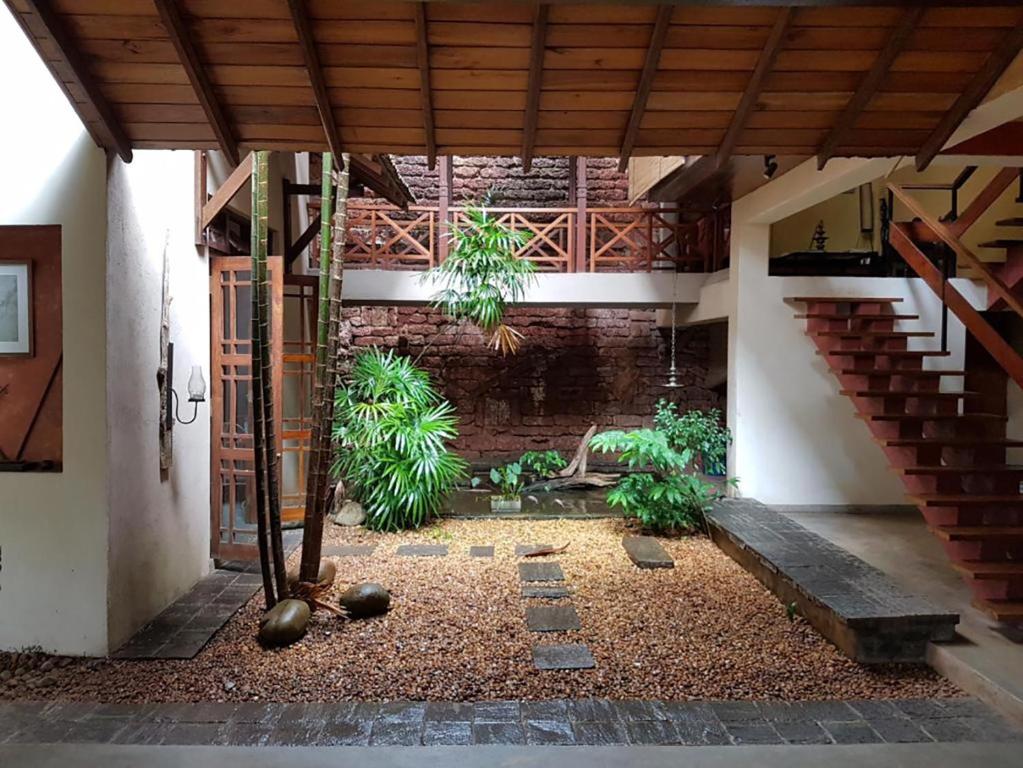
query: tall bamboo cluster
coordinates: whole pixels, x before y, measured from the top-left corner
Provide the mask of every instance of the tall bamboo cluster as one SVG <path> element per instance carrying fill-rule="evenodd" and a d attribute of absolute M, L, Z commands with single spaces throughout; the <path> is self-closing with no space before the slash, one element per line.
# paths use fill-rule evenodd
<path fill-rule="evenodd" d="M 268 252 L 268 152 L 255 152 L 251 182 L 251 292 L 252 296 L 251 333 L 253 421 L 258 546 L 267 609 L 288 596 L 282 539 L 277 447 L 274 413 L 274 399 L 272 374 L 273 364 L 270 341 L 271 328 L 270 279 L 267 263 Z"/>
<path fill-rule="evenodd" d="M 300 579 L 305 582 L 315 582 L 318 577 L 322 546 L 322 533 L 329 488 L 329 472 L 332 461 L 331 444 L 335 392 L 340 380 L 340 342 L 339 333 L 341 317 L 343 273 L 343 258 L 347 225 L 347 207 L 349 188 L 349 154 L 342 154 L 337 186 L 337 209 L 333 204 L 333 153 L 324 153 L 322 162 L 320 260 L 315 377 L 313 392 L 311 448 L 307 483 Z"/>

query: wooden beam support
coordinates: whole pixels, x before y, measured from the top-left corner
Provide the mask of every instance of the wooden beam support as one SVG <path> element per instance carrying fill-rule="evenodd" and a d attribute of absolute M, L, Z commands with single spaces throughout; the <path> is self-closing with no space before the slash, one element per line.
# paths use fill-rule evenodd
<path fill-rule="evenodd" d="M 181 14 L 177 0 L 154 0 L 155 5 L 177 55 L 218 142 L 222 151 L 232 164 L 236 166 L 240 158 L 238 147 L 225 113 L 215 93 L 211 82 L 194 46 L 188 27 Z"/>
<path fill-rule="evenodd" d="M 677 202 L 694 189 L 712 178 L 719 169 L 713 156 L 708 155 L 697 158 L 691 162 L 688 157 L 686 164 L 675 170 L 655 184 L 648 192 L 648 199 L 655 202 Z"/>
<path fill-rule="evenodd" d="M 228 204 L 252 176 L 253 162 L 253 156 L 251 152 L 243 159 L 224 182 L 203 206 L 201 221 L 201 228 L 204 232 L 213 220 Z"/>
<path fill-rule="evenodd" d="M 295 27 L 307 72 L 312 88 L 316 106 L 326 138 L 329 150 L 339 159 L 344 152 L 340 139 L 340 134 L 331 105 L 319 54 L 305 0 L 287 0 L 292 20 Z"/>
<path fill-rule="evenodd" d="M 549 14 L 549 6 L 545 3 L 539 3 L 535 9 L 533 19 L 529 71 L 527 86 L 527 96 L 523 128 L 522 153 L 523 168 L 527 173 L 531 170 L 537 125 L 540 96 L 542 82 L 543 60 L 546 46 L 547 26 Z"/>
<path fill-rule="evenodd" d="M 85 61 L 67 33 L 61 20 L 49 0 L 24 0 L 24 4 L 35 14 L 56 46 L 58 55 L 90 105 L 94 109 L 113 144 L 113 148 L 125 163 L 130 163 L 133 157 L 131 143 L 115 114 L 90 73 Z M 12 13 L 20 19 L 19 9 L 11 7 Z M 12 73 L 7 76 L 16 76 Z"/>
<path fill-rule="evenodd" d="M 672 5 L 660 5 L 658 9 L 656 19 L 652 30 L 644 64 L 621 146 L 618 170 L 622 172 L 626 169 L 634 146 L 660 60 L 661 54 L 674 10 Z"/>
<path fill-rule="evenodd" d="M 1018 167 L 1003 168 L 973 200 L 954 222 L 950 222 L 947 226 L 949 233 L 958 238 L 962 237 L 965 231 L 971 227 L 983 213 L 989 209 L 995 202 L 1019 177 L 1022 169 Z"/>
<path fill-rule="evenodd" d="M 918 23 L 924 9 L 920 7 L 911 7 L 903 11 L 896 26 L 892 29 L 883 48 L 862 80 L 853 96 L 818 150 L 817 157 L 818 170 L 822 170 L 853 127 L 864 109 L 879 89 L 888 73 L 893 62 L 902 50 Z"/>
<path fill-rule="evenodd" d="M 719 146 L 715 156 L 715 165 L 720 168 L 730 158 L 740 135 L 746 125 L 759 97 L 766 79 L 772 69 L 784 42 L 785 37 L 794 15 L 794 9 L 789 6 L 780 11 L 765 43 L 729 126 Z"/>
<path fill-rule="evenodd" d="M 426 2 L 415 3 L 414 9 L 417 44 L 417 63 L 420 74 L 420 96 L 427 153 L 428 166 L 431 171 L 435 168 L 437 151 L 431 85 L 426 10 Z"/>
<path fill-rule="evenodd" d="M 1023 15 L 1019 22 L 1007 32 L 1001 41 L 950 108 L 943 116 L 936 127 L 925 141 L 917 154 L 915 163 L 917 171 L 923 171 L 942 149 L 959 125 L 974 108 L 979 105 L 1003 73 L 1023 48 Z"/>
<path fill-rule="evenodd" d="M 293 263 L 310 244 L 315 238 L 320 231 L 322 220 L 321 215 L 317 214 L 306 229 L 293 245 L 286 240 L 285 255 L 285 263 L 286 271 L 290 273 Z"/>

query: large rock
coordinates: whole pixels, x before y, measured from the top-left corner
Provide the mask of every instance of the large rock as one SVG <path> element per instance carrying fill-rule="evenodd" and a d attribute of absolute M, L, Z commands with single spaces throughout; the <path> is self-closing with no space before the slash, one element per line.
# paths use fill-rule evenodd
<path fill-rule="evenodd" d="M 390 593 L 381 585 L 370 582 L 364 582 L 352 586 L 343 593 L 340 598 L 340 605 L 346 609 L 351 618 L 364 618 L 379 615 L 387 612 L 390 604 Z"/>
<path fill-rule="evenodd" d="M 332 560 L 324 559 L 320 561 L 320 565 L 317 583 L 321 585 L 332 585 L 336 577 L 336 565 Z M 293 589 L 299 581 L 300 566 L 296 565 L 288 569 L 287 574 L 287 581 L 289 589 Z"/>
<path fill-rule="evenodd" d="M 335 503 L 335 511 L 331 514 L 330 518 L 333 523 L 337 525 L 349 527 L 358 526 L 363 524 L 366 518 L 366 514 L 361 504 L 354 500 L 348 499 Z"/>
<path fill-rule="evenodd" d="M 302 638 L 306 632 L 311 613 L 309 606 L 303 600 L 287 599 L 282 601 L 265 613 L 260 623 L 259 640 L 266 647 L 283 647 L 291 644 Z"/>

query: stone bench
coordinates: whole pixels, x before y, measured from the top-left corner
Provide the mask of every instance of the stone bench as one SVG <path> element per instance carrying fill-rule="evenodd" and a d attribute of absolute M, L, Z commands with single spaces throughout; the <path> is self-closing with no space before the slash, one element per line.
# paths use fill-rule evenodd
<path fill-rule="evenodd" d="M 769 588 L 785 605 L 796 604 L 800 614 L 846 655 L 860 663 L 925 663 L 927 643 L 953 640 L 959 617 L 900 589 L 880 571 L 785 516 L 751 499 L 724 499 L 715 503 L 707 519 L 712 540 L 724 551 Z"/>

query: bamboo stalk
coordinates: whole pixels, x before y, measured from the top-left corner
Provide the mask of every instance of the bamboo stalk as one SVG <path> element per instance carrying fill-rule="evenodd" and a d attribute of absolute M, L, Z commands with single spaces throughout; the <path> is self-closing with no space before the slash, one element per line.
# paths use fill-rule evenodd
<path fill-rule="evenodd" d="M 326 484 L 323 456 L 323 431 L 330 428 L 325 417 L 325 404 L 327 388 L 327 365 L 329 332 L 329 280 L 330 274 L 333 197 L 332 169 L 334 156 L 330 152 L 322 154 L 320 261 L 318 292 L 316 352 L 312 409 L 312 424 L 308 467 L 300 577 L 303 582 L 315 582 L 318 576 L 322 540 L 322 515 L 321 502 Z"/>
<path fill-rule="evenodd" d="M 260 156 L 265 161 L 265 153 L 255 153 L 251 189 L 252 222 L 250 240 L 251 268 L 250 272 L 251 318 L 250 342 L 251 346 L 252 412 L 255 486 L 257 525 L 257 541 L 266 606 L 268 610 L 276 604 L 275 579 L 271 567 L 267 514 L 265 418 L 264 398 L 266 394 L 263 384 L 263 345 L 259 342 L 262 337 L 259 275 L 261 253 L 265 256 L 266 240 L 260 236 L 260 211 L 266 202 L 266 185 L 257 183 L 261 177 L 265 180 L 265 173 L 261 173 Z"/>

